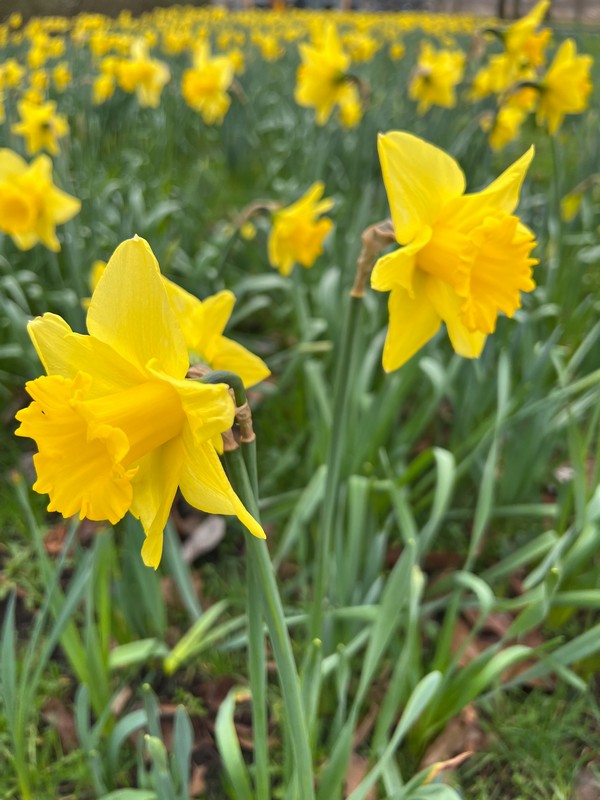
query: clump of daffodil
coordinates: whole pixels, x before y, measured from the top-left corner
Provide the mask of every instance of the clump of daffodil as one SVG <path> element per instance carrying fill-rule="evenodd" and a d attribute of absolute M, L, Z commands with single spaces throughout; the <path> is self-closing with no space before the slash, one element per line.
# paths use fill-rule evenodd
<path fill-rule="evenodd" d="M 431 106 L 435 105 L 447 108 L 453 108 L 456 104 L 456 87 L 461 81 L 463 76 L 465 63 L 465 54 L 460 51 L 444 49 L 437 51 L 429 41 L 422 41 L 416 67 L 409 85 L 409 97 L 418 102 L 417 111 L 419 115 L 425 114 Z"/>
<path fill-rule="evenodd" d="M 350 57 L 344 50 L 334 25 L 328 23 L 323 34 L 310 44 L 305 43 L 298 45 L 302 63 L 298 66 L 295 99 L 298 104 L 315 110 L 315 120 L 318 125 L 324 125 L 330 117 L 335 106 L 341 104 L 347 96 L 348 78 L 348 71 L 351 61 Z"/>
<path fill-rule="evenodd" d="M 156 259 L 146 241 L 135 237 L 117 247 L 91 299 L 87 317 L 88 336 L 74 333 L 63 319 L 51 313 L 33 320 L 27 328 L 47 374 L 25 385 L 34 402 L 16 415 L 21 424 L 16 434 L 34 439 L 39 449 L 33 460 L 38 478 L 33 489 L 50 497 L 49 509 L 68 517 L 74 515 L 116 523 L 129 511 L 140 520 L 147 536 L 141 553 L 145 563 L 156 568 L 161 560 L 163 531 L 178 485 L 189 504 L 211 513 L 236 515 L 256 537 L 265 538 L 262 528 L 243 506 L 230 484 L 221 465 L 222 434 L 231 428 L 235 412 L 233 400 L 226 384 L 207 385 L 185 379 L 190 364 L 183 334 L 172 310 Z"/>
<path fill-rule="evenodd" d="M 20 121 L 12 125 L 12 132 L 24 138 L 26 150 L 29 155 L 34 155 L 43 150 L 53 155 L 58 155 L 60 151 L 58 140 L 69 132 L 69 128 L 66 118 L 56 111 L 56 104 L 53 100 L 38 105 L 24 100 L 18 103 L 18 109 Z"/>
<path fill-rule="evenodd" d="M 223 332 L 231 315 L 236 299 L 233 293 L 227 290 L 222 291 L 202 301 L 162 275 L 162 280 L 166 290 L 170 305 L 183 334 L 191 366 L 197 364 L 207 366 L 213 371 L 222 370 L 232 372 L 240 377 L 245 388 L 249 388 L 267 378 L 271 373 L 265 362 L 238 343 L 224 336 Z M 90 275 L 90 283 L 93 293 L 106 268 L 105 262 L 98 260 L 93 263 Z M 89 300 L 85 305 L 89 308 Z"/>
<path fill-rule="evenodd" d="M 444 321 L 454 350 L 461 356 L 475 358 L 480 355 L 487 335 L 494 332 L 499 311 L 511 317 L 520 305 L 520 293 L 533 291 L 532 266 L 538 262 L 529 255 L 535 244 L 534 234 L 513 213 L 518 203 L 520 188 L 533 155 L 533 147 L 481 192 L 465 195 L 465 178 L 458 164 L 442 150 L 408 133 L 392 132 L 379 137 L 378 147 L 386 191 L 390 205 L 395 237 L 401 248 L 377 260 L 372 275 L 372 287 L 379 291 L 389 291 L 389 327 L 383 352 L 383 366 L 386 371 L 396 370 L 433 337 Z"/>
<path fill-rule="evenodd" d="M 312 267 L 318 256 L 322 253 L 324 240 L 333 228 L 332 219 L 320 216 L 333 208 L 334 202 L 331 198 L 322 199 L 325 185 L 321 182 L 315 182 L 301 198 L 291 205 L 274 212 L 272 226 L 268 241 L 268 255 L 271 265 L 279 270 L 282 275 L 288 276 L 297 262 L 307 268 Z"/>
<path fill-rule="evenodd" d="M 549 133 L 554 134 L 561 125 L 565 115 L 582 113 L 587 107 L 592 89 L 590 75 L 593 59 L 590 55 L 578 55 L 575 42 L 570 38 L 562 43 L 546 73 L 541 79 L 537 118 L 538 124 L 547 123 Z"/>
<path fill-rule="evenodd" d="M 60 245 L 55 232 L 56 225 L 65 223 L 79 212 L 81 205 L 80 201 L 54 186 L 52 175 L 52 162 L 47 155 L 39 155 L 29 166 L 20 156 L 8 149 L 0 149 L 0 230 L 11 236 L 16 245 L 22 250 L 28 250 L 40 241 L 52 251 L 60 251 Z"/>
<path fill-rule="evenodd" d="M 182 92 L 184 99 L 188 105 L 202 116 L 204 122 L 209 125 L 221 124 L 229 108 L 231 101 L 228 91 L 234 79 L 235 68 L 232 60 L 225 55 L 211 56 L 209 44 L 206 40 L 199 44 L 194 54 L 192 68 L 185 70 L 182 80 Z"/>
<path fill-rule="evenodd" d="M 117 74 L 119 86 L 126 92 L 131 93 L 135 92 L 140 106 L 155 108 L 159 106 L 162 89 L 170 79 L 170 70 L 164 62 L 150 58 L 148 44 L 144 39 L 137 38 L 131 46 L 131 57 L 120 61 Z"/>

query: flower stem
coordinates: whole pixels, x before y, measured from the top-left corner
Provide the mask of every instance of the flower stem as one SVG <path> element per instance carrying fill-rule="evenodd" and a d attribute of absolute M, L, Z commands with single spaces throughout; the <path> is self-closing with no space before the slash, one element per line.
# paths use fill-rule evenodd
<path fill-rule="evenodd" d="M 330 436 L 326 480 L 319 532 L 319 539 L 315 572 L 313 596 L 309 620 L 309 640 L 322 639 L 325 591 L 329 578 L 332 565 L 330 557 L 337 506 L 349 402 L 349 390 L 352 383 L 349 377 L 349 368 L 352 360 L 359 327 L 362 298 L 357 296 L 351 296 L 348 302 L 340 352 L 335 379 L 333 401 L 333 418 L 335 427 Z"/>
<path fill-rule="evenodd" d="M 314 794 L 310 748 L 298 677 L 284 613 L 266 543 L 247 533 L 246 542 L 249 564 L 249 609 L 253 606 L 261 607 L 265 617 L 281 685 L 299 788 L 299 796 L 304 800 L 313 800 Z M 258 505 L 240 449 L 224 453 L 224 459 L 229 477 L 236 492 L 250 513 L 258 520 Z M 256 659 L 255 669 L 259 669 L 259 656 L 253 653 L 252 647 L 257 643 L 250 640 L 251 662 Z M 266 745 L 266 720 L 255 738 L 264 737 Z M 262 798 L 270 796 L 257 791 L 257 796 Z M 264 665 L 264 648 L 261 657 Z M 254 673 L 251 666 L 251 680 Z"/>

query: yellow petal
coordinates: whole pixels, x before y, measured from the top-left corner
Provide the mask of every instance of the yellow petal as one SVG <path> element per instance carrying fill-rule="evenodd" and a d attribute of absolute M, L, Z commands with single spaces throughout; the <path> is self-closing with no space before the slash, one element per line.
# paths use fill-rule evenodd
<path fill-rule="evenodd" d="M 67 379 L 57 375 L 41 377 L 25 385 L 33 400 L 29 407 L 20 411 L 16 416 L 21 423 L 15 434 L 35 439 L 39 451 L 34 457 L 37 479 L 33 490 L 50 496 L 49 511 L 59 511 L 65 518 L 76 514 L 94 520 L 108 520 L 114 524 L 126 514 L 132 499 L 131 479 L 135 474 L 135 469 L 125 470 L 121 462 L 130 447 L 124 432 L 108 425 L 96 426 L 92 429 L 76 407 L 87 394 L 92 379 L 87 375 L 79 373 L 74 379 Z"/>
<path fill-rule="evenodd" d="M 78 372 L 85 372 L 93 378 L 87 395 L 92 398 L 109 394 L 140 383 L 146 380 L 145 375 L 108 346 L 95 338 L 74 333 L 66 322 L 55 314 L 47 313 L 29 322 L 28 332 L 40 359 L 48 375 L 60 375 L 66 378 L 74 378 Z"/>
<path fill-rule="evenodd" d="M 240 344 L 221 335 L 214 342 L 212 347 L 206 354 L 211 367 L 215 370 L 225 370 L 233 372 L 241 378 L 245 388 L 249 388 L 265 379 L 270 375 L 270 371 L 264 361 L 252 353 Z"/>
<path fill-rule="evenodd" d="M 465 179 L 461 169 L 453 158 L 433 145 L 405 132 L 392 132 L 378 137 L 378 148 L 382 171 L 397 240 L 401 244 L 407 244 L 415 238 L 422 228 L 434 223 L 445 204 L 465 191 Z"/>
<path fill-rule="evenodd" d="M 202 302 L 204 310 L 206 327 L 210 332 L 211 338 L 222 333 L 230 317 L 236 301 L 235 295 L 231 291 L 223 290 L 214 295 L 207 298 Z"/>
<path fill-rule="evenodd" d="M 181 437 L 176 437 L 138 461 L 139 470 L 133 481 L 133 498 L 131 508 L 132 513 L 139 518 L 147 536 L 142 549 L 142 557 L 145 564 L 157 568 L 160 562 L 162 551 L 164 530 L 176 492 L 182 467 L 183 455 L 183 446 Z"/>
<path fill-rule="evenodd" d="M 413 276 L 416 263 L 416 254 L 430 241 L 432 230 L 428 227 L 422 227 L 417 236 L 411 243 L 400 249 L 385 255 L 376 262 L 371 275 L 371 287 L 378 291 L 388 291 L 401 286 L 413 297 Z"/>
<path fill-rule="evenodd" d="M 477 358 L 481 354 L 486 338 L 486 334 L 476 331 L 470 331 L 462 321 L 460 316 L 461 304 L 461 299 L 450 286 L 440 279 L 428 276 L 426 288 L 427 295 L 446 325 L 453 348 L 457 354 L 467 358 Z"/>
<path fill-rule="evenodd" d="M 407 361 L 436 334 L 441 324 L 440 316 L 425 292 L 427 277 L 417 270 L 414 282 L 414 298 L 402 288 L 393 288 L 389 298 L 389 326 L 383 352 L 383 367 L 386 372 L 396 370 Z"/>
<path fill-rule="evenodd" d="M 203 304 L 198 298 L 170 280 L 163 278 L 164 283 L 170 303 L 183 334 L 187 349 L 202 353 L 205 335 L 204 314 Z"/>
<path fill-rule="evenodd" d="M 185 461 L 180 482 L 181 490 L 186 500 L 193 506 L 209 513 L 236 515 L 252 534 L 259 538 L 267 538 L 261 526 L 248 512 L 235 493 L 229 482 L 213 445 L 209 442 L 198 445 L 191 436 L 184 433 L 185 453 Z"/>
<path fill-rule="evenodd" d="M 27 170 L 27 164 L 24 159 L 10 149 L 4 148 L 0 148 L 0 180 L 6 180 Z"/>
<path fill-rule="evenodd" d="M 185 376 L 189 364 L 187 351 L 183 336 L 169 302 L 156 259 L 147 242 L 137 236 L 124 242 L 118 247 L 108 263 L 105 272 L 92 297 L 87 317 L 87 326 L 91 335 L 104 342 L 137 367 L 143 370 L 151 360 L 155 360 L 156 366 L 169 375 L 181 378 Z"/>

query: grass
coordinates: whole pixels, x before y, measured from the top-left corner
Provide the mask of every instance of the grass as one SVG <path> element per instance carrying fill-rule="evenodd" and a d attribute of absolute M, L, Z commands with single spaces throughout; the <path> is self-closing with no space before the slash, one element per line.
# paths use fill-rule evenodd
<path fill-rule="evenodd" d="M 418 118 L 405 90 L 424 30 L 431 36 L 439 19 L 421 18 L 411 30 L 393 29 L 395 17 L 374 25 L 377 36 L 402 36 L 407 56 L 392 69 L 384 47 L 370 63 L 352 66 L 371 86 L 369 106 L 358 128 L 315 127 L 312 113 L 292 101 L 298 56 L 295 43 L 277 65 L 267 65 L 249 40 L 245 46 L 247 67 L 222 128 L 208 127 L 180 98 L 179 83 L 189 53 L 169 58 L 173 78 L 156 109 L 142 108 L 120 89 L 105 106 L 90 105 L 90 79 L 98 67 L 86 48 L 65 42 L 76 80 L 58 101 L 72 132 L 54 166 L 56 183 L 82 199 L 82 213 L 60 230 L 63 248 L 56 256 L 40 246 L 21 253 L 6 235 L 0 242 L 0 396 L 4 405 L 6 443 L 0 454 L 0 600 L 4 621 L 1 667 L 0 755 L 10 767 L 0 771 L 0 800 L 25 796 L 15 772 L 19 756 L 37 797 L 184 800 L 192 767 L 206 767 L 204 797 L 267 800 L 254 789 L 259 769 L 249 707 L 247 588 L 247 547 L 234 522 L 216 550 L 190 566 L 180 559 L 179 532 L 168 531 L 168 550 L 157 573 L 142 566 L 139 553 L 144 533 L 130 516 L 117 526 L 65 527 L 73 545 L 57 553 L 47 547 L 47 533 L 59 521 L 45 512 L 46 499 L 30 491 L 29 443 L 12 438 L 14 410 L 25 401 L 22 386 L 42 369 L 25 332 L 28 318 L 46 311 L 59 313 L 82 331 L 89 268 L 135 232 L 149 239 L 164 272 L 200 298 L 229 287 L 237 298 L 230 334 L 267 360 L 274 378 L 250 392 L 257 434 L 260 505 L 296 658 L 321 800 L 341 798 L 353 750 L 368 757 L 379 798 L 456 800 L 451 785 L 468 798 L 570 798 L 578 779 L 597 769 L 600 722 L 597 701 L 599 575 L 598 568 L 599 483 L 598 286 L 595 267 L 598 194 L 590 188 L 577 218 L 557 229 L 552 145 L 531 117 L 518 140 L 500 154 L 492 154 L 475 118 L 490 102 L 439 109 Z M 332 389 L 343 336 L 344 307 L 364 228 L 389 214 L 376 153 L 376 133 L 402 127 L 435 142 L 459 160 L 472 191 L 484 186 L 535 142 L 536 158 L 522 192 L 520 214 L 538 237 L 537 292 L 526 296 L 514 320 L 501 319 L 478 362 L 461 360 L 441 334 L 396 374 L 383 375 L 381 363 L 387 296 L 370 292 L 364 302 L 353 359 L 346 368 L 349 425 L 341 427 Z M 268 217 L 256 218 L 257 238 L 247 242 L 235 230 L 240 210 L 259 198 L 291 203 L 315 180 L 324 180 L 336 227 L 316 265 L 286 279 L 267 266 Z M 421 786 L 420 758 L 450 720 L 473 703 L 487 744 L 447 781 Z M 297 797 L 286 710 L 269 644 L 265 652 L 270 796 Z M 566 192 L 599 170 L 597 100 L 586 114 L 568 119 L 560 132 L 558 179 Z M 327 558 L 325 625 L 318 642 L 308 635 L 324 500 L 333 506 L 332 542 Z M 224 27 L 271 26 L 283 38 L 286 17 L 264 16 L 209 22 L 215 39 Z M 340 437 L 341 478 L 328 496 L 324 491 L 329 436 Z M 22 148 L 9 126 L 16 116 L 16 92 L 7 91 L 5 145 Z M 455 634 L 467 619 L 468 645 L 489 645 L 460 661 Z M 64 710 L 75 743 L 66 747 L 48 702 Z M 599 38 L 582 32 L 580 46 L 596 55 L 594 82 L 600 81 Z M 527 671 L 508 688 L 502 683 L 507 667 L 525 661 Z M 510 621 L 493 637 L 484 624 L 488 619 Z M 24 46 L 11 40 L 5 51 L 24 58 Z M 141 23 L 151 30 L 167 23 L 159 16 Z M 179 665 L 172 675 L 165 665 L 176 653 Z M 467 50 L 471 39 L 461 31 L 456 39 Z M 147 795 L 111 794 L 129 787 Z M 365 782 L 351 800 L 367 796 Z"/>

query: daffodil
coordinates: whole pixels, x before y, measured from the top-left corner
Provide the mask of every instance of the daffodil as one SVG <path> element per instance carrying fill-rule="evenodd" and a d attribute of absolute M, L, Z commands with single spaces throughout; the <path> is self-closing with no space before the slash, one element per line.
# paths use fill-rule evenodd
<path fill-rule="evenodd" d="M 213 370 L 223 370 L 233 372 L 241 378 L 246 389 L 269 377 L 270 371 L 264 362 L 241 345 L 223 335 L 223 331 L 231 315 L 236 299 L 232 292 L 224 290 L 202 301 L 162 275 L 162 279 L 173 312 L 182 331 L 191 364 L 202 364 Z M 98 260 L 92 264 L 90 275 L 90 286 L 94 292 L 106 268 L 105 262 Z M 89 299 L 83 305 L 89 308 Z"/>
<path fill-rule="evenodd" d="M 554 134 L 561 125 L 565 115 L 582 113 L 587 107 L 593 86 L 590 79 L 590 71 L 594 59 L 589 55 L 578 55 L 575 42 L 571 39 L 567 39 L 561 44 L 546 74 L 541 81 L 537 120 L 539 124 L 547 122 L 549 133 Z"/>
<path fill-rule="evenodd" d="M 79 212 L 81 205 L 80 201 L 57 188 L 53 183 L 52 162 L 47 155 L 39 155 L 29 166 L 19 155 L 8 149 L 0 149 L 0 230 L 10 235 L 17 246 L 22 250 L 28 250 L 40 241 L 52 251 L 60 251 L 60 245 L 55 232 L 56 225 L 65 223 Z"/>
<path fill-rule="evenodd" d="M 487 335 L 494 332 L 499 311 L 510 317 L 520 305 L 520 292 L 533 291 L 532 267 L 537 261 L 529 256 L 535 244 L 534 234 L 513 213 L 518 203 L 520 188 L 533 155 L 532 147 L 483 191 L 465 195 L 465 178 L 458 164 L 442 150 L 408 133 L 392 132 L 379 137 L 378 149 L 396 237 L 401 248 L 377 260 L 372 275 L 372 287 L 379 291 L 389 291 L 389 326 L 383 353 L 383 366 L 386 371 L 396 370 L 435 335 L 444 321 L 453 347 L 460 356 L 475 358 L 480 355 Z"/>
<path fill-rule="evenodd" d="M 187 104 L 201 115 L 204 121 L 208 125 L 220 124 L 229 108 L 231 100 L 227 91 L 233 82 L 235 70 L 231 59 L 223 55 L 212 57 L 208 43 L 204 40 L 198 47 L 194 54 L 193 67 L 184 72 L 182 80 L 182 94 Z"/>
<path fill-rule="evenodd" d="M 295 92 L 295 100 L 301 106 L 315 109 L 315 120 L 318 125 L 324 125 L 343 95 L 346 87 L 346 75 L 351 61 L 350 57 L 344 50 L 334 25 L 330 24 L 326 27 L 323 37 L 310 44 L 303 43 L 298 46 L 302 62 L 297 71 L 297 82 Z"/>
<path fill-rule="evenodd" d="M 316 182 L 301 198 L 291 205 L 274 212 L 273 223 L 268 242 L 268 254 L 271 265 L 279 270 L 282 275 L 289 275 L 297 262 L 308 269 L 322 252 L 324 239 L 333 228 L 333 222 L 328 218 L 319 216 L 330 210 L 335 202 L 329 198 L 321 199 L 324 192 L 324 183 Z"/>
<path fill-rule="evenodd" d="M 150 58 L 147 41 L 140 39 L 136 39 L 131 46 L 131 58 L 122 60 L 119 67 L 118 78 L 121 88 L 130 93 L 135 91 L 140 106 L 155 108 L 159 106 L 162 89 L 170 79 L 170 70 L 164 62 Z"/>
<path fill-rule="evenodd" d="M 523 123 L 527 117 L 527 111 L 517 106 L 505 105 L 498 110 L 496 114 L 486 115 L 482 120 L 482 129 L 488 133 L 488 139 L 490 146 L 494 151 L 498 151 L 502 149 L 510 142 L 518 137 Z"/>
<path fill-rule="evenodd" d="M 117 247 L 92 297 L 87 317 L 88 336 L 74 333 L 63 319 L 51 313 L 32 320 L 28 330 L 47 374 L 25 385 L 34 402 L 16 415 L 21 424 L 16 434 L 34 439 L 39 449 L 33 460 L 38 477 L 33 489 L 50 496 L 49 510 L 116 523 L 129 511 L 139 518 L 147 536 L 141 553 L 145 563 L 156 568 L 161 560 L 163 531 L 178 485 L 189 504 L 211 513 L 236 515 L 256 537 L 265 538 L 262 528 L 244 507 L 229 483 L 218 456 L 222 449 L 221 434 L 232 426 L 235 406 L 226 384 L 208 385 L 185 379 L 189 362 L 183 334 L 173 314 L 155 257 L 146 241 L 135 237 Z"/>
<path fill-rule="evenodd" d="M 64 116 L 56 112 L 56 104 L 53 100 L 40 105 L 21 100 L 18 104 L 20 121 L 12 125 L 12 132 L 25 138 L 26 151 L 30 155 L 34 155 L 44 149 L 52 155 L 58 155 L 60 151 L 58 139 L 66 135 L 70 129 Z"/>
<path fill-rule="evenodd" d="M 536 32 L 543 20 L 550 6 L 551 0 L 540 0 L 526 16 L 518 20 L 511 25 L 504 31 L 503 38 L 505 48 L 507 53 L 512 57 L 517 59 L 528 53 L 532 48 L 531 39 L 536 36 Z M 537 39 L 532 51 L 537 52 L 539 43 Z M 541 38 L 541 43 L 547 43 L 547 33 Z"/>
<path fill-rule="evenodd" d="M 224 370 L 236 373 L 242 380 L 246 388 L 253 386 L 268 377 L 270 371 L 264 362 L 241 345 L 223 335 L 223 331 L 231 315 L 236 299 L 231 291 L 224 290 L 201 301 L 171 281 L 164 279 L 170 303 L 180 325 L 192 362 L 208 365 L 213 370 Z"/>
<path fill-rule="evenodd" d="M 465 62 L 465 55 L 459 50 L 436 50 L 429 41 L 422 42 L 416 67 L 409 85 L 409 97 L 418 102 L 417 114 L 422 115 L 433 105 L 449 108 L 453 108 L 456 104 L 456 87 L 463 77 Z"/>

